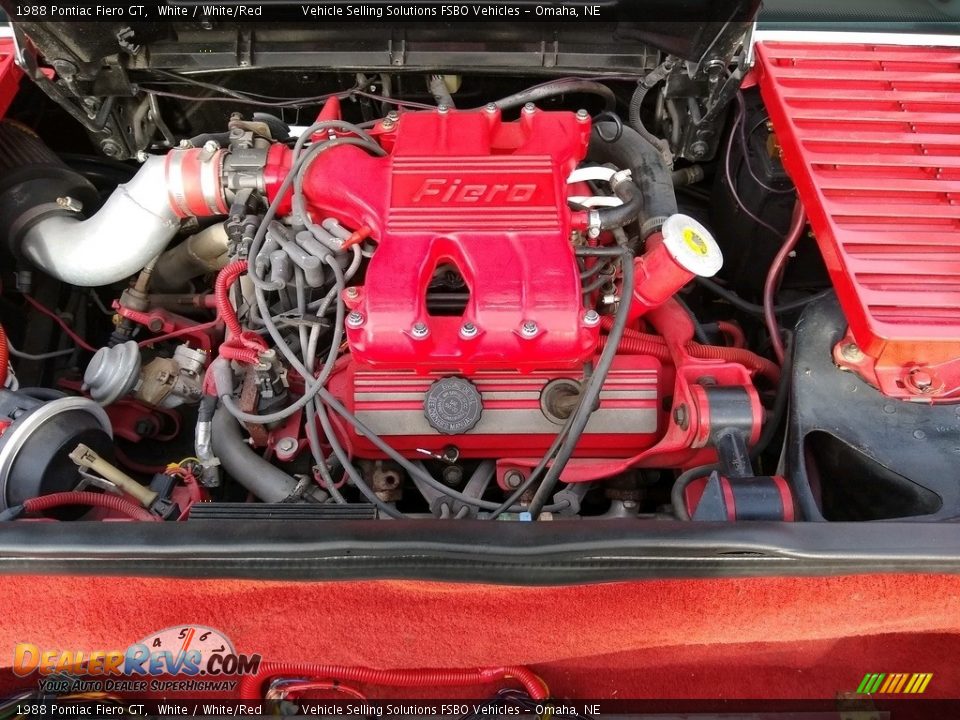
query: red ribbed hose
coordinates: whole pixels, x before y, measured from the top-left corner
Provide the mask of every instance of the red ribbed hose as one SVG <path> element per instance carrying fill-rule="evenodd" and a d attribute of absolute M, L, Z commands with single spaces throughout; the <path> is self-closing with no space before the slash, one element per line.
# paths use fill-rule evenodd
<path fill-rule="evenodd" d="M 239 260 L 229 264 L 219 271 L 215 284 L 215 291 L 216 307 L 220 317 L 224 322 L 230 335 L 235 342 L 239 342 L 243 334 L 243 330 L 229 298 L 229 289 L 239 276 L 247 271 L 248 263 L 244 260 Z"/>
<path fill-rule="evenodd" d="M 65 492 L 47 495 L 26 500 L 23 504 L 26 512 L 37 513 L 61 507 L 80 505 L 84 505 L 112 510 L 123 514 L 134 520 L 147 521 L 156 521 L 160 519 L 150 513 L 145 509 L 119 496 L 89 492 Z"/>
<path fill-rule="evenodd" d="M 258 363 L 260 352 L 266 348 L 264 341 L 254 333 L 244 331 L 229 298 L 229 290 L 232 285 L 249 268 L 246 260 L 238 260 L 222 268 L 217 276 L 214 291 L 218 316 L 223 320 L 228 332 L 228 337 L 219 350 L 219 355 L 226 359 L 251 364 Z"/>
<path fill-rule="evenodd" d="M 342 680 L 374 685 L 394 687 L 450 687 L 486 684 L 508 678 L 515 678 L 534 700 L 547 699 L 547 689 L 541 679 L 529 669 L 521 666 L 461 670 L 431 669 L 401 670 L 383 670 L 370 668 L 306 663 L 279 663 L 267 662 L 261 664 L 256 674 L 244 676 L 240 682 L 239 691 L 241 699 L 258 699 L 264 697 L 263 685 L 270 677 L 283 675 Z"/>
<path fill-rule="evenodd" d="M 6 335 L 2 325 L 0 325 L 0 389 L 4 386 L 7 380 L 8 368 L 9 352 Z"/>
<path fill-rule="evenodd" d="M 763 376 L 775 385 L 779 380 L 780 371 L 777 365 L 771 361 L 743 348 L 704 345 L 690 341 L 685 346 L 686 352 L 693 357 L 700 359 L 714 359 L 741 364 Z M 665 361 L 671 360 L 670 350 L 661 337 L 627 329 L 618 347 L 618 353 L 639 355 L 650 355 Z M 604 347 L 608 336 L 601 335 L 600 340 L 600 348 Z"/>

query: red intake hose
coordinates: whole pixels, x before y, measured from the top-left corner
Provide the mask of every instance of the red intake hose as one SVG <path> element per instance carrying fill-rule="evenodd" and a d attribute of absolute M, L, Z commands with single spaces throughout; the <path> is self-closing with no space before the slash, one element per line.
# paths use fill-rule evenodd
<path fill-rule="evenodd" d="M 29 499 L 23 502 L 23 506 L 26 512 L 37 513 L 56 508 L 77 505 L 84 505 L 112 510 L 123 514 L 131 519 L 143 521 L 156 521 L 160 519 L 143 508 L 119 496 L 89 492 L 62 492 Z"/>
<path fill-rule="evenodd" d="M 8 367 L 9 353 L 6 335 L 2 325 L 0 325 L 0 389 L 5 385 L 7 379 Z"/>
<path fill-rule="evenodd" d="M 743 348 L 705 345 L 689 341 L 684 348 L 690 356 L 700 359 L 713 359 L 741 364 L 759 374 L 775 385 L 779 382 L 780 371 L 777 365 L 771 361 Z M 633 330 L 626 329 L 617 352 L 634 355 L 649 355 L 665 361 L 672 360 L 669 348 L 663 338 Z M 606 336 L 600 335 L 600 348 L 603 348 L 607 340 Z M 604 317 L 604 325 L 609 324 L 609 319 Z"/>
<path fill-rule="evenodd" d="M 520 683 L 531 697 L 536 700 L 547 699 L 547 688 L 541 679 L 529 669 L 521 666 L 459 670 L 450 669 L 382 670 L 370 668 L 308 663 L 284 663 L 266 662 L 261 664 L 256 674 L 244 676 L 240 681 L 239 694 L 242 699 L 259 699 L 265 696 L 263 685 L 272 676 L 304 676 L 318 678 L 342 680 L 374 685 L 394 687 L 415 687 L 420 688 L 465 686 L 490 683 L 512 677 Z"/>

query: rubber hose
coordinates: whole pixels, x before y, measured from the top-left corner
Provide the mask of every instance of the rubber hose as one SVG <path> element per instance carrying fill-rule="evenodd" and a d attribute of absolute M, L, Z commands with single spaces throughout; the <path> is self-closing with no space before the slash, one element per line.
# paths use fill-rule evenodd
<path fill-rule="evenodd" d="M 496 106 L 503 110 L 522 106 L 529 102 L 535 103 L 558 95 L 578 93 L 595 95 L 602 98 L 604 102 L 604 111 L 614 111 L 616 106 L 616 97 L 613 91 L 607 86 L 595 81 L 584 79 L 574 78 L 536 86 L 501 99 L 495 102 Z"/>
<path fill-rule="evenodd" d="M 601 230 L 611 230 L 623 227 L 637 220 L 643 211 L 644 201 L 641 191 L 633 181 L 624 180 L 616 184 L 614 190 L 616 194 L 623 202 L 620 206 L 598 208 L 596 212 L 599 219 L 599 226 Z"/>
<path fill-rule="evenodd" d="M 145 521 L 159 521 L 160 518 L 152 514 L 145 509 L 119 496 L 89 492 L 63 492 L 37 497 L 24 501 L 23 505 L 25 512 L 36 513 L 67 506 L 84 505 L 112 510 L 123 514 L 134 520 Z"/>
<path fill-rule="evenodd" d="M 617 124 L 610 122 L 602 122 L 595 125 L 591 134 L 588 156 L 591 160 L 601 163 L 611 163 L 620 168 L 629 169 L 640 192 L 642 204 L 640 216 L 641 225 L 653 218 L 668 217 L 677 213 L 678 208 L 671 170 L 666 165 L 659 149 L 646 140 L 634 128 L 624 127 L 618 138 L 611 142 L 603 137 L 612 137 Z"/>
<path fill-rule="evenodd" d="M 528 668 L 520 666 L 470 669 L 436 669 L 392 670 L 308 663 L 287 663 L 265 662 L 260 664 L 258 671 L 254 674 L 244 676 L 240 681 L 239 694 L 242 699 L 258 699 L 264 696 L 264 682 L 272 676 L 300 676 L 349 681 L 381 686 L 426 688 L 468 686 L 490 683 L 511 677 L 517 680 L 534 701 L 547 699 L 547 690 L 542 680 Z"/>
<path fill-rule="evenodd" d="M 257 454 L 244 440 L 239 424 L 227 410 L 221 407 L 214 414 L 212 425 L 212 443 L 214 452 L 228 473 L 255 496 L 266 503 L 277 503 L 289 500 L 297 491 L 298 481 Z"/>

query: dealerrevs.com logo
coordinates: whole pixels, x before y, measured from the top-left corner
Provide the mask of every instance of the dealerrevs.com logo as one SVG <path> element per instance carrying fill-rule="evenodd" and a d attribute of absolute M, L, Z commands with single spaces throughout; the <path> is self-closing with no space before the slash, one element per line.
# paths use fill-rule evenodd
<path fill-rule="evenodd" d="M 232 643 L 222 632 L 209 627 L 187 625 L 172 627 L 153 633 L 123 649 L 104 650 L 55 649 L 41 647 L 33 643 L 18 643 L 14 650 L 13 671 L 17 676 L 25 677 L 36 673 L 43 677 L 64 674 L 96 678 L 178 676 L 193 678 L 200 676 L 232 676 L 257 673 L 262 656 L 237 654 Z"/>

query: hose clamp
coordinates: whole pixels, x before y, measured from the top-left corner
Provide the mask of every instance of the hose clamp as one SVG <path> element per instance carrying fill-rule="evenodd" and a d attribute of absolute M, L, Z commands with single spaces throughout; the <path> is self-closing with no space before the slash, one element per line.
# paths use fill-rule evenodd
<path fill-rule="evenodd" d="M 219 150 L 211 154 L 202 148 L 183 149 L 177 148 L 168 152 L 165 163 L 166 177 L 170 206 L 179 217 L 206 217 L 227 214 L 228 210 L 225 199 L 222 181 L 222 173 L 225 151 Z"/>
<path fill-rule="evenodd" d="M 616 172 L 612 175 L 609 181 L 612 189 L 616 190 L 617 187 L 624 182 L 632 182 L 632 171 L 629 169 L 624 169 Z"/>
<path fill-rule="evenodd" d="M 601 229 L 601 218 L 599 210 L 592 208 L 587 211 L 587 235 L 591 238 L 595 238 L 599 236 Z"/>

